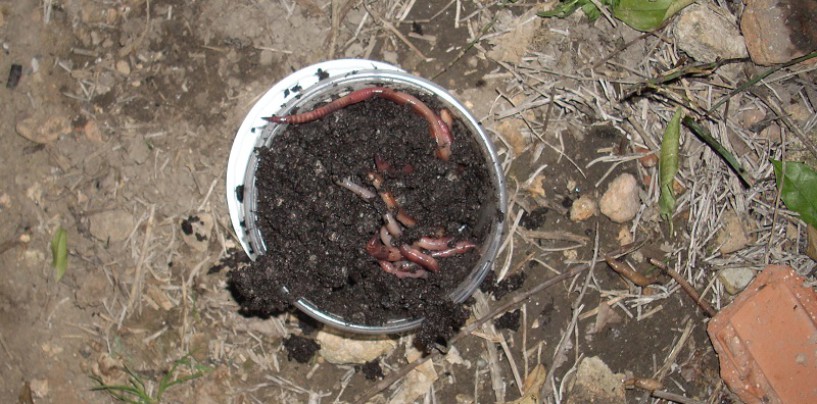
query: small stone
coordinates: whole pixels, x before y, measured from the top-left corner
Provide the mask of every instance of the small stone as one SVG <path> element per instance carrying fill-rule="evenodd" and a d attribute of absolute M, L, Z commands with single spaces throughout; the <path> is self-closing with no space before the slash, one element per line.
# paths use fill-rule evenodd
<path fill-rule="evenodd" d="M 16 130 L 19 135 L 35 143 L 42 144 L 49 144 L 55 141 L 64 135 L 70 134 L 72 130 L 71 120 L 67 117 L 59 113 L 51 115 L 46 115 L 42 113 L 39 113 L 17 121 Z"/>
<path fill-rule="evenodd" d="M 568 404 L 591 403 L 626 403 L 625 390 L 623 382 L 625 378 L 623 374 L 615 374 L 610 369 L 599 357 L 590 357 L 582 360 L 579 364 L 574 385 L 570 392 L 567 402 Z"/>
<path fill-rule="evenodd" d="M 127 61 L 123 60 L 119 60 L 118 62 L 117 60 L 115 67 L 116 67 L 116 71 L 125 76 L 127 76 L 131 73 L 131 69 L 129 64 Z"/>
<path fill-rule="evenodd" d="M 737 120 L 743 128 L 750 129 L 759 124 L 766 116 L 766 112 L 762 109 L 755 106 L 750 107 L 745 109 L 740 110 L 736 115 Z"/>
<path fill-rule="evenodd" d="M 521 119 L 509 118 L 499 122 L 496 126 L 495 129 L 511 147 L 514 155 L 518 156 L 523 153 L 528 144 L 528 142 L 523 134 L 523 131 L 525 127 L 525 123 Z"/>
<path fill-rule="evenodd" d="M 731 295 L 736 295 L 748 286 L 754 278 L 756 272 L 748 268 L 731 267 L 733 268 L 727 268 L 719 272 L 718 277 L 726 290 Z"/>
<path fill-rule="evenodd" d="M 732 16 L 717 7 L 700 4 L 693 4 L 683 10 L 678 17 L 673 30 L 679 48 L 688 54 L 697 61 L 709 63 L 714 62 L 719 59 L 740 58 L 748 57 L 744 41 Z"/>
<path fill-rule="evenodd" d="M 637 214 L 640 207 L 639 189 L 636 178 L 627 172 L 619 176 L 609 184 L 607 190 L 602 197 L 599 203 L 600 212 L 616 223 L 623 223 L 632 220 Z"/>
<path fill-rule="evenodd" d="M 775 124 L 772 124 L 762 130 L 759 135 L 760 137 L 776 143 L 782 142 L 782 134 L 781 130 L 779 126 Z"/>
<path fill-rule="evenodd" d="M 747 0 L 740 24 L 748 52 L 754 62 L 761 65 L 769 65 L 783 63 L 804 55 L 817 48 L 817 27 L 814 23 L 814 17 L 817 13 L 817 2 L 810 0 Z"/>
<path fill-rule="evenodd" d="M 817 262 L 817 229 L 810 225 L 807 228 L 807 243 L 806 255 Z"/>
<path fill-rule="evenodd" d="M 617 237 L 617 242 L 618 240 L 619 245 L 624 246 L 633 243 L 634 239 L 628 227 L 622 225 L 619 230 Z"/>
<path fill-rule="evenodd" d="M 588 219 L 596 214 L 598 209 L 596 201 L 588 195 L 583 195 L 572 203 L 570 210 L 570 219 L 575 222 L 579 222 Z"/>
<path fill-rule="evenodd" d="M 48 380 L 42 379 L 31 379 L 30 386 L 32 394 L 35 398 L 44 398 L 48 395 L 50 390 Z"/>
<path fill-rule="evenodd" d="M 90 223 L 89 228 L 91 234 L 97 239 L 104 242 L 120 242 L 126 240 L 134 228 L 135 222 L 134 218 L 129 212 L 122 210 L 112 210 L 93 214 L 89 219 Z"/>
<path fill-rule="evenodd" d="M 324 331 L 319 331 L 316 338 L 321 347 L 319 354 L 329 362 L 335 364 L 362 364 L 369 362 L 392 352 L 396 346 L 396 341 L 386 338 L 370 338 L 357 336 L 353 338 L 348 338 L 342 335 Z"/>
<path fill-rule="evenodd" d="M 104 141 L 102 133 L 98 125 L 95 120 L 88 120 L 82 128 L 82 131 L 85 135 L 87 139 L 93 142 L 97 143 L 101 143 Z"/>
<path fill-rule="evenodd" d="M 754 242 L 754 238 L 750 234 L 748 226 L 748 221 L 744 222 L 738 214 L 731 210 L 725 212 L 722 218 L 723 227 L 718 232 L 716 236 L 715 241 L 722 255 L 729 254 L 740 250 Z"/>
<path fill-rule="evenodd" d="M 658 158 L 657 154 L 649 149 L 642 147 L 636 147 L 635 152 L 639 154 L 643 154 L 643 157 L 639 157 L 639 161 L 644 168 L 650 168 L 655 167 L 658 163 Z"/>

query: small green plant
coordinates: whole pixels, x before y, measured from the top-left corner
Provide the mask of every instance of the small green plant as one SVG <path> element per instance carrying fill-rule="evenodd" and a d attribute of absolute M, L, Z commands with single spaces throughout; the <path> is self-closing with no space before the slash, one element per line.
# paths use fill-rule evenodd
<path fill-rule="evenodd" d="M 817 228 L 817 172 L 806 164 L 792 161 L 787 161 L 771 160 L 780 192 L 780 197 L 789 209 L 800 214 L 801 219 L 810 226 Z"/>
<path fill-rule="evenodd" d="M 64 275 L 67 269 L 68 260 L 67 245 L 67 231 L 60 226 L 56 231 L 51 240 L 52 260 L 52 265 L 54 268 L 54 278 L 56 282 L 59 282 Z"/>
<path fill-rule="evenodd" d="M 660 214 L 669 223 L 670 233 L 673 231 L 672 216 L 674 212 L 676 200 L 673 189 L 674 178 L 678 171 L 679 167 L 680 127 L 680 123 L 682 116 L 682 108 L 677 108 L 664 133 L 662 140 L 661 151 L 659 163 L 659 184 L 660 188 L 659 199 Z"/>
<path fill-rule="evenodd" d="M 210 372 L 212 368 L 202 365 L 194 365 L 189 354 L 174 362 L 172 366 L 159 382 L 155 394 L 152 393 L 141 376 L 126 366 L 123 367 L 128 376 L 128 385 L 107 385 L 98 377 L 93 378 L 101 385 L 92 389 L 95 391 L 104 391 L 108 393 L 117 400 L 128 403 L 139 404 L 155 404 L 160 403 L 163 395 L 169 388 L 201 377 Z M 175 375 L 180 365 L 189 368 L 190 374 L 179 377 Z"/>
<path fill-rule="evenodd" d="M 600 4 L 609 8 L 613 16 L 636 30 L 645 31 L 650 31 L 660 27 L 667 20 L 680 10 L 694 2 L 694 0 L 600 0 L 596 2 L 589 0 L 563 0 L 554 9 L 538 13 L 539 17 L 552 17 L 565 18 L 581 8 L 590 21 L 596 21 L 602 14 L 596 4 Z"/>

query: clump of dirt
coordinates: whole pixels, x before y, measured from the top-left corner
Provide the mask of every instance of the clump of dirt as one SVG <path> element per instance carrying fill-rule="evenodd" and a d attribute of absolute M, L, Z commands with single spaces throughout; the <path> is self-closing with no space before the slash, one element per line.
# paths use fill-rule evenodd
<path fill-rule="evenodd" d="M 312 339 L 296 335 L 292 335 L 284 341 L 284 347 L 287 352 L 287 356 L 289 360 L 294 360 L 300 363 L 306 363 L 310 361 L 316 352 L 320 349 L 320 345 Z"/>
<path fill-rule="evenodd" d="M 494 325 L 499 329 L 507 329 L 515 332 L 519 329 L 521 318 L 521 313 L 520 309 L 505 313 L 494 321 Z"/>
<path fill-rule="evenodd" d="M 336 183 L 347 178 L 373 192 L 387 192 L 394 196 L 402 210 L 417 221 L 414 227 L 403 226 L 402 236 L 393 239 L 393 246 L 410 245 L 425 236 L 452 238 L 452 242 L 469 241 L 481 245 L 490 232 L 490 218 L 486 220 L 485 208 L 496 204 L 487 166 L 478 145 L 461 122 L 455 120 L 452 130 L 454 139 L 451 159 L 444 161 L 435 157 L 436 143 L 430 135 L 427 121 L 411 110 L 410 106 L 375 98 L 342 109 L 316 121 L 290 126 L 267 147 L 257 150 L 258 223 L 268 251 L 247 269 L 233 272 L 231 277 L 237 299 L 244 310 L 264 315 L 287 309 L 296 299 L 305 298 L 320 308 L 354 323 L 379 326 L 396 319 L 425 317 L 422 333 L 428 343 L 448 338 L 464 323 L 468 313 L 463 307 L 450 301 L 448 295 L 469 274 L 479 258 L 478 248 L 450 257 L 438 258 L 440 271 L 428 273 L 427 278 L 399 278 L 382 270 L 377 260 L 367 253 L 365 244 L 374 238 L 380 243 L 379 233 L 389 209 L 380 197 L 364 199 Z M 368 173 L 379 172 L 384 179 L 378 191 L 368 180 Z M 415 95 L 432 108 L 439 109 L 438 101 L 421 95 Z"/>

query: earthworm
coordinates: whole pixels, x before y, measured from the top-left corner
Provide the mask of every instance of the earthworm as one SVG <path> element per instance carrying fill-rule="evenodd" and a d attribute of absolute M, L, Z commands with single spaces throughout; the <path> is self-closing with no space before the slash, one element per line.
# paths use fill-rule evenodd
<path fill-rule="evenodd" d="M 275 123 L 297 124 L 309 122 L 323 117 L 347 106 L 364 101 L 373 97 L 380 97 L 394 102 L 400 105 L 409 104 L 415 112 L 425 118 L 429 126 L 430 133 L 437 143 L 436 157 L 447 161 L 451 153 L 452 138 L 449 127 L 424 103 L 410 94 L 383 87 L 370 87 L 351 92 L 347 95 L 308 112 L 291 115 L 266 117 L 265 120 Z"/>
<path fill-rule="evenodd" d="M 431 238 L 433 237 L 422 237 L 412 245 L 416 247 L 422 248 L 428 250 L 434 251 L 438 251 L 445 250 L 451 248 L 448 244 L 452 241 L 452 237 Z"/>
<path fill-rule="evenodd" d="M 411 228 L 415 227 L 417 223 L 415 219 L 411 216 L 406 213 L 403 209 L 399 209 L 396 215 L 396 219 L 405 226 L 409 228 Z"/>
<path fill-rule="evenodd" d="M 387 192 L 381 192 L 380 194 L 381 198 L 388 209 L 391 210 L 398 208 L 398 205 L 395 197 L 391 193 L 386 191 Z"/>
<path fill-rule="evenodd" d="M 449 129 L 453 129 L 453 117 L 450 111 L 446 108 L 442 108 L 440 111 L 439 115 L 441 120 L 447 125 Z"/>
<path fill-rule="evenodd" d="M 396 265 L 388 261 L 381 260 L 377 262 L 379 262 L 380 266 L 383 271 L 396 276 L 401 279 L 406 278 L 427 278 L 428 272 L 421 268 L 417 268 L 414 272 L 404 270 Z"/>
<path fill-rule="evenodd" d="M 402 236 L 402 230 L 392 214 L 387 212 L 383 216 L 385 222 L 385 226 L 388 231 L 393 237 L 398 238 Z"/>
<path fill-rule="evenodd" d="M 375 155 L 374 158 L 375 166 L 378 172 L 383 173 L 387 172 L 391 169 L 391 165 L 386 161 L 379 155 Z"/>
<path fill-rule="evenodd" d="M 360 197 L 365 200 L 369 200 L 375 197 L 377 195 L 368 189 L 352 181 L 350 177 L 347 177 L 342 180 L 337 180 L 334 182 L 338 185 L 351 191 Z"/>
<path fill-rule="evenodd" d="M 435 272 L 439 271 L 439 265 L 436 259 L 430 255 L 424 253 L 416 248 L 406 244 L 399 246 L 399 250 L 403 257 L 410 261 L 420 265 L 424 268 Z"/>
<path fill-rule="evenodd" d="M 473 242 L 467 241 L 460 241 L 455 244 L 453 248 L 448 249 L 439 251 L 435 251 L 431 253 L 431 257 L 440 258 L 450 257 L 456 255 L 462 254 L 473 248 L 477 247 Z"/>
<path fill-rule="evenodd" d="M 376 172 L 367 172 L 367 180 L 378 190 L 380 189 L 384 181 L 384 179 L 382 175 Z"/>
<path fill-rule="evenodd" d="M 386 226 L 385 225 L 380 228 L 379 235 L 380 235 L 380 239 L 386 247 L 387 246 L 393 246 L 392 241 L 393 239 Z"/>
<path fill-rule="evenodd" d="M 375 234 L 366 245 L 366 252 L 377 260 L 394 261 L 402 260 L 402 254 L 399 248 L 387 246 L 378 242 L 378 238 Z"/>

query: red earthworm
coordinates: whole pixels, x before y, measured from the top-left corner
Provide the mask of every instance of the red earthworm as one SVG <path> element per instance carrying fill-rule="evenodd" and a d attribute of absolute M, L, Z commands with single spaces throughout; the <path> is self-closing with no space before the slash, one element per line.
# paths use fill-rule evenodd
<path fill-rule="evenodd" d="M 421 268 L 417 268 L 414 272 L 404 270 L 396 265 L 388 261 L 381 260 L 377 262 L 379 262 L 380 266 L 383 271 L 396 276 L 401 279 L 406 278 L 427 278 L 428 272 Z"/>
<path fill-rule="evenodd" d="M 411 216 L 406 213 L 403 209 L 399 209 L 396 215 L 396 219 L 405 226 L 409 228 L 411 228 L 415 227 L 417 223 L 415 219 Z"/>
<path fill-rule="evenodd" d="M 418 264 L 424 268 L 435 272 L 439 271 L 439 265 L 436 259 L 430 255 L 423 253 L 417 249 L 407 244 L 402 244 L 399 248 L 400 253 L 408 260 L 417 264 Z"/>
<path fill-rule="evenodd" d="M 376 155 L 374 156 L 375 166 L 378 172 L 383 173 L 387 172 L 391 169 L 391 165 L 386 161 L 380 155 Z"/>
<path fill-rule="evenodd" d="M 388 209 L 391 210 L 398 208 L 398 205 L 396 199 L 393 195 L 392 193 L 385 191 L 387 192 L 381 192 L 380 194 L 381 198 Z"/>
<path fill-rule="evenodd" d="M 428 250 L 435 251 L 439 251 L 446 250 L 451 248 L 450 243 L 453 239 L 450 237 L 433 238 L 431 237 L 422 237 L 412 245 L 416 247 L 422 248 Z"/>
<path fill-rule="evenodd" d="M 439 258 L 451 257 L 452 256 L 462 254 L 473 248 L 477 247 L 473 242 L 467 241 L 460 241 L 455 244 L 453 248 L 448 249 L 440 251 L 435 251 L 430 254 L 432 257 Z"/>
<path fill-rule="evenodd" d="M 379 190 L 384 182 L 384 179 L 382 175 L 376 172 L 372 171 L 367 173 L 367 179 L 375 188 L 375 189 Z"/>
<path fill-rule="evenodd" d="M 393 237 L 398 238 L 402 236 L 402 230 L 392 214 L 387 212 L 383 216 L 385 222 L 385 226 L 388 231 Z"/>
<path fill-rule="evenodd" d="M 347 177 L 342 180 L 336 180 L 335 183 L 340 186 L 354 193 L 360 197 L 365 200 L 369 200 L 376 196 L 375 193 L 352 181 L 350 177 Z"/>
<path fill-rule="evenodd" d="M 347 95 L 308 112 L 291 115 L 266 117 L 265 120 L 276 123 L 300 124 L 321 118 L 347 106 L 364 101 L 375 96 L 392 101 L 400 105 L 409 104 L 415 112 L 425 118 L 429 126 L 430 133 L 437 143 L 437 157 L 447 161 L 451 153 L 452 136 L 449 127 L 424 103 L 410 94 L 383 87 L 370 87 L 351 92 Z"/>
<path fill-rule="evenodd" d="M 402 259 L 402 254 L 398 248 L 387 246 L 378 242 L 378 238 L 375 234 L 366 245 L 366 252 L 377 260 L 397 261 Z"/>

